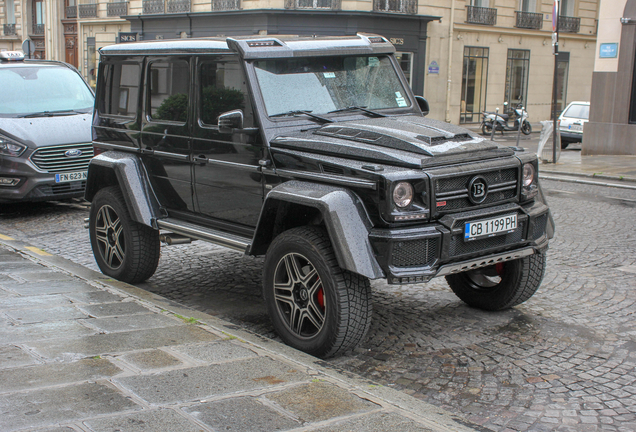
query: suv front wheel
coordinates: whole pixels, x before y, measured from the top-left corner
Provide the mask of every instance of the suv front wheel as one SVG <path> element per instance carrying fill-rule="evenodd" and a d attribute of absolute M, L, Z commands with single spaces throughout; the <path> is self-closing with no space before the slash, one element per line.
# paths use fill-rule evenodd
<path fill-rule="evenodd" d="M 371 323 L 371 293 L 369 279 L 339 268 L 329 237 L 324 229 L 316 227 L 302 227 L 292 229 L 281 234 L 270 245 L 265 259 L 263 289 L 269 315 L 276 331 L 284 342 L 293 347 L 316 356 L 326 358 L 343 352 L 357 345 L 365 335 Z"/>
<path fill-rule="evenodd" d="M 160 255 L 159 231 L 131 220 L 122 193 L 118 187 L 112 186 L 101 189 L 95 196 L 91 204 L 89 228 L 91 245 L 95 259 L 102 273 L 124 282 L 131 283 L 143 282 L 155 273 Z"/>

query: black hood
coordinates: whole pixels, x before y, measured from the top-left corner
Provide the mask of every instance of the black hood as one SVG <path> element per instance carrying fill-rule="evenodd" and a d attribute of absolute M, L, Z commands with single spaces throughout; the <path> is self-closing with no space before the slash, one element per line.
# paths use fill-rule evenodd
<path fill-rule="evenodd" d="M 455 163 L 509 156 L 513 154 L 512 150 L 485 139 L 463 128 L 446 123 L 417 116 L 404 116 L 366 119 L 359 121 L 351 121 L 332 123 L 316 129 L 302 131 L 277 137 L 271 141 L 271 146 L 299 150 L 373 162 L 420 168 L 450 163 Z"/>

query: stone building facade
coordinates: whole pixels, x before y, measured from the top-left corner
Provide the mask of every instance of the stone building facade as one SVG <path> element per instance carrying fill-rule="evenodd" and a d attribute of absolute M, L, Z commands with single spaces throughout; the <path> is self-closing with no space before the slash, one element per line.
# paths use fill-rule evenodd
<path fill-rule="evenodd" d="M 8 6 L 14 5 L 15 34 L 0 36 L 0 49 L 18 49 L 25 38 L 35 39 L 33 24 L 41 2 L 47 24 L 40 55 L 73 63 L 93 85 L 99 47 L 128 41 L 250 34 L 300 34 L 333 35 L 369 32 L 382 34 L 395 44 L 399 61 L 414 91 L 425 96 L 431 104 L 431 117 L 455 123 L 479 123 L 483 110 L 493 110 L 507 102 L 512 106 L 520 103 L 527 107 L 533 122 L 549 118 L 554 64 L 551 45 L 553 0 L 142 0 L 120 1 L 91 0 L 3 0 L 0 4 L 0 21 L 9 24 Z M 590 100 L 600 0 L 560 0 L 559 107 L 573 100 Z"/>

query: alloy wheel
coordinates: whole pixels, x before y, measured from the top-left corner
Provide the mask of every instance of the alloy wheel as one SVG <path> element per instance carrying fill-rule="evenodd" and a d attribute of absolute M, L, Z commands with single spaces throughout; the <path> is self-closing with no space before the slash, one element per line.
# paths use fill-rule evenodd
<path fill-rule="evenodd" d="M 95 226 L 95 237 L 97 241 L 99 250 L 105 263 L 112 269 L 117 269 L 123 264 L 125 257 L 125 244 L 123 230 L 123 226 L 118 215 L 112 207 L 105 205 L 98 210 Z"/>
<path fill-rule="evenodd" d="M 320 332 L 324 325 L 326 308 L 323 284 L 314 265 L 303 255 L 296 253 L 289 253 L 281 258 L 277 264 L 274 276 L 274 297 L 278 312 L 288 329 L 301 338 L 311 338 Z"/>

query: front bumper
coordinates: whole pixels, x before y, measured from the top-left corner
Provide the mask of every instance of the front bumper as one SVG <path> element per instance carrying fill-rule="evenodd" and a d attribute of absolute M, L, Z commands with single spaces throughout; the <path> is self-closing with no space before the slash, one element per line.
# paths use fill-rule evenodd
<path fill-rule="evenodd" d="M 574 132 L 566 130 L 560 130 L 560 134 L 561 138 L 562 141 L 573 142 L 582 142 L 583 134 L 582 132 Z"/>
<path fill-rule="evenodd" d="M 23 201 L 43 201 L 58 200 L 83 197 L 86 182 L 82 181 L 59 183 L 55 183 L 55 174 L 43 172 L 36 169 L 29 160 L 25 154 L 18 158 L 0 157 L 0 177 L 7 178 L 16 178 L 20 181 L 14 186 L 0 186 L 0 203 L 13 203 Z"/>
<path fill-rule="evenodd" d="M 435 277 L 515 259 L 546 249 L 548 245 L 547 223 L 551 223 L 548 207 L 539 201 L 528 205 L 506 204 L 487 209 L 450 214 L 435 222 L 414 228 L 400 229 L 373 229 L 369 236 L 378 262 L 387 276 L 388 283 L 395 284 L 426 282 Z M 517 213 L 517 227 L 513 232 L 471 241 L 464 241 L 464 223 L 508 214 Z"/>

